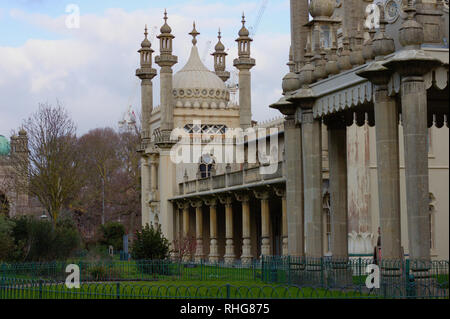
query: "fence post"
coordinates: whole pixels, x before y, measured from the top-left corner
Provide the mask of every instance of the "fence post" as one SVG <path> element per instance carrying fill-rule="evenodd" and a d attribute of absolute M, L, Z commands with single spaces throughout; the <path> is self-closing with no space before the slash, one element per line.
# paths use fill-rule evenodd
<path fill-rule="evenodd" d="M 41 278 L 39 281 L 39 299 L 42 299 L 43 287 L 43 281 Z"/>
<path fill-rule="evenodd" d="M 230 299 L 230 284 L 226 284 L 227 294 L 226 298 L 229 299 Z"/>
<path fill-rule="evenodd" d="M 3 274 L 0 277 L 0 299 L 3 299 L 3 295 L 5 280 Z"/>
<path fill-rule="evenodd" d="M 120 299 L 120 282 L 117 282 L 116 285 L 116 298 L 119 299 Z"/>

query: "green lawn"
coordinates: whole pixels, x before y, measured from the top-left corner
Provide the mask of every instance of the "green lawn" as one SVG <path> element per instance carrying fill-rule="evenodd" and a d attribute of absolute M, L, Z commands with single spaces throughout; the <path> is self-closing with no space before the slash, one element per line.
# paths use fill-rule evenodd
<path fill-rule="evenodd" d="M 212 282 L 198 281 L 156 281 L 154 282 L 131 282 L 109 283 L 83 283 L 79 289 L 69 289 L 63 284 L 45 284 L 40 286 L 36 284 L 32 285 L 15 285 L 15 289 L 3 289 L 0 293 L 0 298 L 27 299 L 140 299 L 217 299 L 233 298 L 231 299 L 264 298 L 282 299 L 301 298 L 368 298 L 367 294 L 360 294 L 355 291 L 346 291 L 304 288 L 292 286 L 258 284 L 254 282 L 234 282 L 216 281 Z"/>

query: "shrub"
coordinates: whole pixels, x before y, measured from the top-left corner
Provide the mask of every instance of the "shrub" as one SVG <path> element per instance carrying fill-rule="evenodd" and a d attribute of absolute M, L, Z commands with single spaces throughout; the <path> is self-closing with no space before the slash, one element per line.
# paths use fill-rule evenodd
<path fill-rule="evenodd" d="M 14 226 L 14 222 L 5 216 L 0 213 L 0 261 L 11 261 L 14 259 L 16 247 L 14 240 L 12 236 L 12 230 Z"/>
<path fill-rule="evenodd" d="M 162 260 L 167 258 L 169 253 L 169 242 L 163 235 L 159 226 L 156 230 L 153 226 L 151 228 L 147 225 L 140 231 L 136 231 L 135 239 L 132 244 L 131 251 L 132 258 L 136 260 Z"/>
<path fill-rule="evenodd" d="M 114 250 L 117 251 L 121 250 L 123 246 L 123 237 L 125 234 L 125 228 L 122 223 L 114 222 L 109 222 L 104 225 L 101 226 L 102 239 L 101 239 L 100 243 L 109 247 L 110 245 L 113 246 Z"/>
<path fill-rule="evenodd" d="M 49 221 L 35 219 L 30 217 L 23 216 L 15 219 L 12 234 L 16 247 L 16 261 L 41 261 L 64 260 L 70 256 L 80 245 L 80 238 L 76 227 L 69 220 L 63 220 L 55 226 Z"/>

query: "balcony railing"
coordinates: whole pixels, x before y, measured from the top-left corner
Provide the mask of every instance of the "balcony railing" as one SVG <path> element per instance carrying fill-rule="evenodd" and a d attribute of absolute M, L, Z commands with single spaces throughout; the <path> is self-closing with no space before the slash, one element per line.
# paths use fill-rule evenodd
<path fill-rule="evenodd" d="M 184 195 L 204 192 L 218 190 L 229 187 L 233 187 L 252 184 L 282 178 L 284 175 L 284 167 L 283 162 L 278 162 L 275 172 L 271 172 L 266 168 L 260 166 L 248 168 L 241 170 L 213 176 L 206 178 L 192 180 L 179 183 L 179 195 Z M 264 169 L 270 174 L 262 174 Z"/>

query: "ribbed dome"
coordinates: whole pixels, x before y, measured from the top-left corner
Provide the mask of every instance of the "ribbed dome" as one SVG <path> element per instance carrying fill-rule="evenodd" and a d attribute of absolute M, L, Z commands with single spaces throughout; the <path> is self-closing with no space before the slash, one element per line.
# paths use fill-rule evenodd
<path fill-rule="evenodd" d="M 218 52 L 223 52 L 225 51 L 225 47 L 221 41 L 219 40 L 220 41 L 216 44 L 215 49 Z"/>
<path fill-rule="evenodd" d="M 164 34 L 169 34 L 173 31 L 172 30 L 168 24 L 167 23 L 167 22 L 161 27 L 160 32 Z"/>
<path fill-rule="evenodd" d="M 0 135 L 0 156 L 6 156 L 10 154 L 10 144 L 7 138 L 6 138 L 2 135 Z"/>
<path fill-rule="evenodd" d="M 224 108 L 227 104 L 229 100 L 229 93 L 223 81 L 214 73 L 207 69 L 200 59 L 197 47 L 193 45 L 188 62 L 181 70 L 174 75 L 173 82 L 173 92 L 175 99 L 176 106 L 179 107 L 183 106 L 188 107 L 220 107 Z"/>

